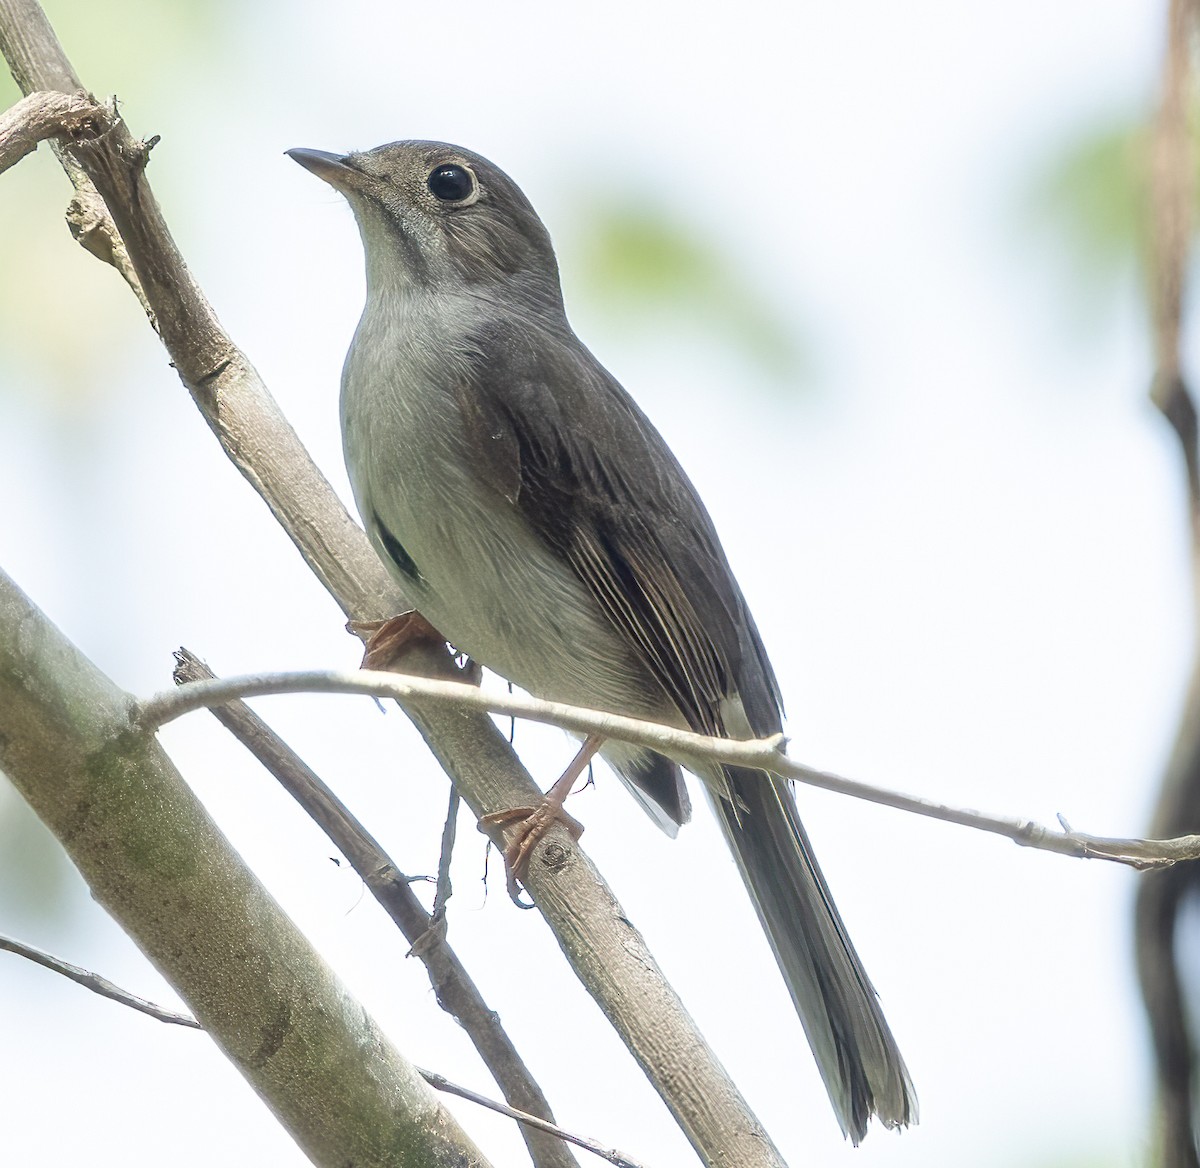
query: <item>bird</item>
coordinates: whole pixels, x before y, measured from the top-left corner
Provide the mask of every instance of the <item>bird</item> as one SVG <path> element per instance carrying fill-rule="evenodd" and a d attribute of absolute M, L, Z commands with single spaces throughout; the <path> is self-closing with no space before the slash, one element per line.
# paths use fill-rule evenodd
<path fill-rule="evenodd" d="M 648 720 L 713 736 L 757 739 L 781 733 L 784 701 L 766 650 L 706 508 L 678 460 L 636 402 L 576 336 L 566 316 L 555 253 L 547 229 L 523 192 L 504 171 L 477 153 L 442 141 L 401 141 L 346 154 L 297 147 L 287 155 L 346 197 L 357 222 L 365 255 L 366 299 L 342 373 L 340 409 L 344 454 L 356 504 L 372 543 L 437 637 L 534 696 Z M 917 1101 L 911 1078 L 815 857 L 788 780 L 765 772 L 712 763 L 697 770 L 790 992 L 844 1136 L 859 1144 L 873 1116 L 888 1129 L 917 1122 Z M 691 806 L 679 764 L 651 750 L 591 738 L 540 810 L 556 816 L 574 777 L 597 748 L 646 812 L 671 836 L 690 818 Z"/>

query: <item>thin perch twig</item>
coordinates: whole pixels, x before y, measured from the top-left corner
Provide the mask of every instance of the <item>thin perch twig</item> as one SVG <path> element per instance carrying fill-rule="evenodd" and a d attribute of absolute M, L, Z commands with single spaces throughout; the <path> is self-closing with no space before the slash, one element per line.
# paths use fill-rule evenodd
<path fill-rule="evenodd" d="M 357 670 L 259 674 L 192 683 L 136 703 L 133 722 L 148 733 L 184 713 L 247 697 L 299 693 L 342 693 L 389 697 L 417 705 L 429 703 L 521 717 L 585 734 L 595 734 L 654 749 L 687 764 L 702 760 L 763 770 L 799 782 L 901 810 L 1004 836 L 1024 846 L 1079 858 L 1105 859 L 1140 869 L 1165 868 L 1182 861 L 1200 859 L 1200 834 L 1162 840 L 1105 837 L 1069 830 L 1058 831 L 1025 819 L 994 815 L 934 802 L 807 767 L 784 756 L 782 734 L 759 740 L 734 740 L 710 737 L 636 719 L 515 694 L 487 693 L 472 685 L 393 673 Z"/>

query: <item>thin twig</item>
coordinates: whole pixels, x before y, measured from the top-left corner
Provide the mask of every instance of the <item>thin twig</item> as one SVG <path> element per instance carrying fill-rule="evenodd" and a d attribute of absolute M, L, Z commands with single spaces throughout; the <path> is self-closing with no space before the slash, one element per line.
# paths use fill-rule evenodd
<path fill-rule="evenodd" d="M 457 789 L 451 782 L 447 812 L 441 840 L 434 904 L 426 934 L 413 943 L 413 953 L 433 941 L 444 943 L 447 932 L 447 905 L 453 894 L 450 869 L 456 835 L 458 812 L 462 801 Z"/>
<path fill-rule="evenodd" d="M 166 1023 L 203 1031 L 203 1026 L 193 1017 L 164 1009 L 117 986 L 102 975 L 75 965 L 35 947 L 0 934 L 0 950 L 12 952 L 52 971 L 60 974 L 95 993 Z M 641 1164 L 612 1149 L 607 1149 L 597 1141 L 569 1132 L 546 1120 L 498 1102 L 453 1082 L 441 1074 L 415 1066 L 416 1071 L 427 1084 L 436 1090 L 459 1097 L 512 1119 L 523 1125 L 589 1151 L 619 1168 L 644 1168 Z"/>
<path fill-rule="evenodd" d="M 252 674 L 191 683 L 137 702 L 131 712 L 131 721 L 144 732 L 155 732 L 164 724 L 191 712 L 250 697 L 301 693 L 358 694 L 390 698 L 420 706 L 430 704 L 519 717 L 587 734 L 591 733 L 660 750 L 671 755 L 771 769 L 789 762 L 779 751 L 786 741 L 783 734 L 764 739 L 738 740 L 714 738 L 634 718 L 537 699 L 519 693 L 503 694 L 484 692 L 475 685 L 392 672 L 360 670 L 317 670 Z"/>
<path fill-rule="evenodd" d="M 410 954 L 422 960 L 439 1005 L 462 1026 L 508 1102 L 552 1122 L 551 1106 L 503 1027 L 498 1015 L 489 1007 L 467 971 L 411 888 L 411 881 L 329 787 L 259 716 L 240 701 L 211 709 L 215 717 L 266 768 L 336 845 L 411 945 Z M 534 1168 L 576 1168 L 576 1158 L 557 1140 L 549 1140 L 532 1130 L 523 1131 Z M 183 647 L 176 654 L 175 680 L 183 687 L 214 676 L 208 665 Z"/>
<path fill-rule="evenodd" d="M 935 819 L 1007 837 L 1020 845 L 1078 858 L 1105 859 L 1141 870 L 1168 867 L 1181 861 L 1200 859 L 1200 834 L 1160 840 L 1098 836 L 1076 831 L 1058 831 L 1029 820 L 989 814 L 939 803 L 810 768 L 782 754 L 783 735 L 757 740 L 734 740 L 709 737 L 640 720 L 514 694 L 490 694 L 470 685 L 412 676 L 359 670 L 258 674 L 195 683 L 156 695 L 136 705 L 132 719 L 143 731 L 152 731 L 184 713 L 247 697 L 295 693 L 345 693 L 389 697 L 418 705 L 428 702 L 521 717 L 578 732 L 596 734 L 653 749 L 684 762 L 718 762 L 763 770 L 809 785 Z"/>
<path fill-rule="evenodd" d="M 166 1023 L 202 1030 L 200 1023 L 190 1016 L 170 1011 L 119 987 L 101 975 L 65 961 L 31 945 L 0 935 L 0 950 L 7 951 L 26 958 L 71 980 L 95 993 Z"/>
<path fill-rule="evenodd" d="M 584 1149 L 611 1163 L 618 1168 L 644 1168 L 640 1163 L 613 1149 L 607 1149 L 598 1142 L 566 1131 L 558 1126 L 498 1103 L 450 1081 L 440 1074 L 417 1067 L 418 1072 L 431 1087 L 460 1097 L 513 1119 L 522 1124 L 531 1126 Z"/>

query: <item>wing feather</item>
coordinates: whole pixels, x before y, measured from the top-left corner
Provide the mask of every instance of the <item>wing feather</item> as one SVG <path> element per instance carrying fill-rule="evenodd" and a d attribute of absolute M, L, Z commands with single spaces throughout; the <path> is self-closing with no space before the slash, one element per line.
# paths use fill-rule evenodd
<path fill-rule="evenodd" d="M 661 437 L 618 383 L 569 333 L 534 332 L 526 320 L 519 329 L 494 325 L 474 339 L 479 362 L 459 393 L 467 433 L 488 439 L 477 461 L 477 471 L 511 503 L 588 588 L 597 603 L 695 730 L 711 734 L 727 733 L 722 712 L 731 697 L 740 698 L 756 734 L 780 729 L 779 690 L 753 621 L 699 497 Z"/>

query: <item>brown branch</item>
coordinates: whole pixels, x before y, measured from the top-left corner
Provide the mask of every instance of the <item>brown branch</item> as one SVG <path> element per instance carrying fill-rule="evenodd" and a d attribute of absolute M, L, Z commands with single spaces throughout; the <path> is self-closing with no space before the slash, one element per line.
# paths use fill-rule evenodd
<path fill-rule="evenodd" d="M 115 101 L 110 106 L 101 106 L 83 88 L 68 89 L 75 76 L 68 70 L 63 93 L 51 89 L 30 93 L 7 112 L 0 121 L 0 172 L 20 159 L 42 140 L 48 141 L 77 191 L 67 210 L 67 223 L 75 239 L 87 250 L 116 269 L 127 282 L 154 327 L 155 318 L 121 238 L 100 195 L 83 168 L 64 147 L 65 142 L 96 140 L 109 136 L 120 124 Z M 18 18 L 13 27 L 3 22 L 4 10 L 0 7 L 0 51 L 6 54 L 5 43 L 17 44 L 25 29 Z M 48 70 L 45 77 L 53 77 L 56 71 Z M 4 146 L 6 129 L 8 145 Z"/>
<path fill-rule="evenodd" d="M 35 149 L 40 142 L 51 138 L 95 136 L 111 119 L 111 111 L 97 104 L 91 96 L 85 93 L 37 92 L 23 98 L 0 116 L 0 174 Z"/>
<path fill-rule="evenodd" d="M 380 561 L 312 461 L 246 357 L 230 340 L 180 255 L 145 175 L 148 151 L 119 119 L 92 143 L 72 146 L 60 155 L 83 205 L 77 214 L 88 229 L 89 250 L 107 260 L 109 251 L 127 256 L 135 286 L 179 376 L 232 461 L 270 507 L 319 579 L 347 613 L 363 619 L 386 618 L 407 607 Z M 83 88 L 36 0 L 0 0 L 0 49 L 23 92 L 56 89 L 71 93 Z"/>
<path fill-rule="evenodd" d="M 211 708 L 214 717 L 267 769 L 335 844 L 412 946 L 411 952 L 423 962 L 439 1005 L 463 1027 L 510 1105 L 553 1124 L 554 1117 L 548 1102 L 494 1013 L 488 1006 L 441 930 L 432 930 L 433 919 L 410 888 L 410 881 L 336 795 L 270 727 L 241 701 Z M 534 1164 L 541 1168 L 569 1168 L 577 1162 L 559 1140 L 545 1137 L 534 1126 L 521 1128 Z M 207 665 L 187 649 L 177 651 L 174 678 L 179 685 L 215 677 Z"/>

